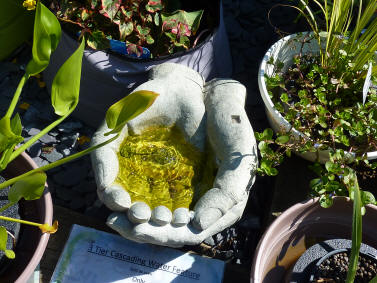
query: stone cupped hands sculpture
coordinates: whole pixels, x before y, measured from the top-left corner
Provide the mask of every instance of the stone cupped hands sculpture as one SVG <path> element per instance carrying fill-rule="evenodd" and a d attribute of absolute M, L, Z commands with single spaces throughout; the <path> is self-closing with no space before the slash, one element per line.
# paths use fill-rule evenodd
<path fill-rule="evenodd" d="M 231 225 L 241 217 L 247 202 L 249 191 L 254 181 L 257 162 L 256 144 L 252 128 L 244 110 L 246 88 L 237 81 L 216 79 L 206 83 L 196 71 L 180 65 L 167 63 L 152 68 L 147 82 L 141 85 L 136 90 L 149 90 L 160 94 L 152 106 L 144 113 L 127 123 L 118 139 L 92 154 L 92 159 L 100 200 L 114 212 L 108 217 L 107 224 L 126 238 L 140 242 L 146 242 L 174 247 L 198 243 Z M 175 127 L 179 129 L 187 142 L 192 145 L 209 160 L 212 155 L 205 153 L 210 144 L 218 168 L 213 183 L 195 204 L 192 211 L 189 207 L 173 207 L 174 212 L 163 205 L 155 205 L 152 209 L 140 197 L 135 200 L 131 198 L 130 194 L 117 178 L 120 171 L 118 156 L 122 142 L 129 135 L 141 135 L 147 130 L 157 126 Z M 103 134 L 109 131 L 104 122 L 93 138 L 93 144 L 100 143 L 104 138 Z M 198 184 L 193 183 L 194 190 L 197 190 Z"/>

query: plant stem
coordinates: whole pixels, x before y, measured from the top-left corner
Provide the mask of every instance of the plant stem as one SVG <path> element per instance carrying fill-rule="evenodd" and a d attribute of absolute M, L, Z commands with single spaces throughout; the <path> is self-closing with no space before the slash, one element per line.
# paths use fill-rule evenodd
<path fill-rule="evenodd" d="M 49 125 L 37 134 L 34 136 L 24 144 L 14 151 L 11 156 L 9 162 L 13 161 L 18 156 L 33 144 L 41 137 L 48 133 L 51 130 L 58 125 L 63 121 L 70 115 L 72 111 L 70 111 L 70 112 L 63 116 L 58 119 Z"/>
<path fill-rule="evenodd" d="M 33 226 L 40 227 L 42 224 L 34 222 L 27 221 L 25 220 L 17 219 L 13 218 L 0 215 L 0 220 L 11 221 L 11 222 L 15 222 L 23 224 L 25 224 Z"/>
<path fill-rule="evenodd" d="M 116 136 L 104 142 L 97 145 L 91 147 L 82 151 L 64 158 L 57 161 L 35 169 L 29 171 L 23 174 L 8 180 L 0 184 L 0 190 L 6 188 L 6 187 L 11 185 L 25 177 L 38 172 L 45 171 L 49 170 L 66 163 L 72 161 L 77 158 L 81 157 L 113 141 L 120 136 L 119 135 L 118 133 Z"/>
<path fill-rule="evenodd" d="M 360 191 L 357 179 L 356 173 L 353 173 L 354 184 L 353 191 L 353 205 L 352 228 L 352 245 L 350 259 L 349 263 L 347 276 L 346 283 L 353 283 L 356 273 L 358 265 L 358 261 L 361 243 L 362 233 L 362 225 L 361 202 L 361 198 Z"/>
<path fill-rule="evenodd" d="M 15 92 L 10 105 L 5 115 L 5 117 L 11 118 L 12 115 L 17 104 L 21 93 L 24 85 L 30 76 L 29 74 L 25 73 L 21 79 Z"/>

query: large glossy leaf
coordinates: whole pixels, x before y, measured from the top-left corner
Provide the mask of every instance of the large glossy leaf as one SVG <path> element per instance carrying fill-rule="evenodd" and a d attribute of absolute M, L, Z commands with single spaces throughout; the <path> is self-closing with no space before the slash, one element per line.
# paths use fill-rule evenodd
<path fill-rule="evenodd" d="M 107 125 L 112 131 L 106 134 L 118 133 L 128 121 L 136 117 L 142 113 L 150 107 L 158 96 L 160 94 L 150 91 L 145 90 L 141 90 L 132 93 L 122 99 L 111 106 L 108 110 L 106 114 L 106 121 Z"/>
<path fill-rule="evenodd" d="M 8 198 L 10 202 L 17 203 L 22 197 L 26 200 L 32 200 L 39 199 L 42 195 L 45 187 L 45 183 L 47 178 L 46 174 L 43 172 L 38 172 L 31 175 L 25 177 L 13 184 L 8 194 Z"/>
<path fill-rule="evenodd" d="M 62 66 L 57 73 L 54 79 L 52 84 L 51 95 L 52 104 L 54 108 L 57 115 L 63 116 L 73 111 L 77 105 L 79 97 L 81 74 L 82 61 L 83 53 L 85 45 L 85 39 L 83 38 L 79 47 L 71 56 Z"/>
<path fill-rule="evenodd" d="M 20 126 L 20 121 L 16 118 L 19 116 L 15 116 L 12 120 L 12 124 L 8 117 L 3 117 L 0 121 L 0 151 L 1 155 L 0 160 L 0 170 L 4 169 L 8 163 L 11 154 L 15 145 L 24 140 L 20 134 L 19 128 Z M 15 131 L 19 134 L 15 134 L 14 132 Z M 13 131 L 13 127 L 15 127 L 14 129 Z"/>
<path fill-rule="evenodd" d="M 53 13 L 39 1 L 38 1 L 35 18 L 34 25 L 33 41 L 32 54 L 32 59 L 28 64 L 26 68 L 26 72 L 30 75 L 34 75 L 39 73 L 45 69 L 48 65 L 50 60 L 50 56 L 52 52 L 56 49 L 60 40 L 61 34 L 61 28 L 59 23 L 57 19 Z"/>
<path fill-rule="evenodd" d="M 15 254 L 12 250 L 8 250 L 6 247 L 8 236 L 8 234 L 5 227 L 1 226 L 0 227 L 0 250 L 3 251 L 8 258 L 13 259 L 15 258 Z"/>

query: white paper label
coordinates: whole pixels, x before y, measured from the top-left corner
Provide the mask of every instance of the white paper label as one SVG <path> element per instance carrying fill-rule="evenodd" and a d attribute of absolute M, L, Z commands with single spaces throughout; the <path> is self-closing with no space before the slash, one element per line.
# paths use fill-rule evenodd
<path fill-rule="evenodd" d="M 74 225 L 69 238 L 61 255 L 50 282 L 61 283 L 89 282 L 93 283 L 114 282 L 131 282 L 142 283 L 167 282 L 198 283 L 202 282 L 211 283 L 221 283 L 222 281 L 225 263 L 221 261 L 203 257 L 160 246 L 133 242 L 116 235 L 77 225 Z"/>
<path fill-rule="evenodd" d="M 371 83 L 372 66 L 372 63 L 369 63 L 369 67 L 368 70 L 364 84 L 363 89 L 363 105 L 364 105 L 366 101 L 367 95 L 369 91 Z"/>

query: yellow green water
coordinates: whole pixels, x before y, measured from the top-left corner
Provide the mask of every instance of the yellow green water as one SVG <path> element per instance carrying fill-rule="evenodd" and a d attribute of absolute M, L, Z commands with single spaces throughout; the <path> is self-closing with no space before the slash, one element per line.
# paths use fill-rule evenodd
<path fill-rule="evenodd" d="M 196 200 L 200 198 L 212 185 L 214 178 L 214 167 L 207 154 L 201 152 L 192 145 L 185 141 L 183 135 L 177 127 L 168 127 L 157 126 L 146 129 L 141 135 L 130 135 L 122 142 L 118 156 L 120 167 L 120 171 L 117 177 L 116 182 L 122 185 L 130 195 L 132 202 L 137 201 L 145 201 L 152 209 L 160 205 L 164 205 L 173 211 L 175 209 L 179 207 L 184 207 L 188 208 L 193 206 Z"/>

